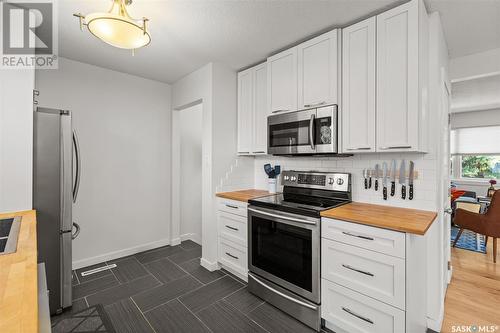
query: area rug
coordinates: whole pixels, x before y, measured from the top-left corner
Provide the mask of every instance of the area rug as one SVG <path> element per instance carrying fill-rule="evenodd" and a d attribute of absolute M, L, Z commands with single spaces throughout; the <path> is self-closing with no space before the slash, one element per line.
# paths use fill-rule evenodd
<path fill-rule="evenodd" d="M 472 231 L 464 229 L 455 247 L 476 252 L 486 253 L 486 249 L 485 240 L 483 236 L 479 235 Z M 451 229 L 451 245 L 452 245 L 458 233 L 459 228 L 453 226 Z M 478 240 L 479 237 L 479 242 Z"/>
<path fill-rule="evenodd" d="M 52 333 L 92 333 L 96 332 L 103 333 L 116 333 L 111 322 L 101 303 L 78 312 L 64 315 L 56 320 L 52 323 Z"/>

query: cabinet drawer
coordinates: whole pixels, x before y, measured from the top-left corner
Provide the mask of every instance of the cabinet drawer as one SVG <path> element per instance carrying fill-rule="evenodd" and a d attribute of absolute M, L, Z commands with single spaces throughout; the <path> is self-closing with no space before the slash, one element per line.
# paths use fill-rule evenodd
<path fill-rule="evenodd" d="M 322 279 L 322 316 L 326 321 L 326 327 L 338 333 L 342 332 L 347 333 L 401 333 L 405 332 L 405 312 L 341 286 L 332 282 Z"/>
<path fill-rule="evenodd" d="M 359 292 L 363 294 L 371 297 L 404 310 L 405 308 L 405 260 L 333 241 L 322 238 L 322 278 L 326 279 Z"/>
<path fill-rule="evenodd" d="M 219 244 L 218 248 L 219 254 L 219 262 L 225 265 L 234 270 L 242 275 L 246 276 L 248 272 L 247 260 L 247 252 L 246 248 L 240 246 L 230 241 L 223 238 L 219 238 Z"/>
<path fill-rule="evenodd" d="M 227 213 L 223 211 L 219 211 L 218 216 L 218 224 L 219 236 L 230 240 L 244 247 L 247 247 L 247 218 L 242 216 Z"/>
<path fill-rule="evenodd" d="M 322 218 L 322 237 L 355 246 L 401 258 L 405 258 L 405 233 L 393 231 L 375 227 L 325 218 Z"/>
<path fill-rule="evenodd" d="M 218 210 L 234 214 L 241 216 L 247 217 L 247 204 L 248 203 L 239 201 L 227 199 L 220 199 L 218 203 Z"/>

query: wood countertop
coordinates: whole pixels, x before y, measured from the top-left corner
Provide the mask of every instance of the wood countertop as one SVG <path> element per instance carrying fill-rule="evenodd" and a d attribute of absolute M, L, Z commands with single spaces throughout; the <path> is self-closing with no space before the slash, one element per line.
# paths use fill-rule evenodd
<path fill-rule="evenodd" d="M 216 193 L 217 198 L 218 197 L 245 202 L 248 202 L 249 200 L 265 196 L 272 195 L 272 194 L 265 190 L 249 189 L 245 190 L 241 190 L 237 191 L 227 192 Z"/>
<path fill-rule="evenodd" d="M 321 216 L 324 217 L 373 226 L 397 231 L 419 235 L 424 235 L 431 225 L 437 216 L 436 212 L 387 206 L 353 202 L 321 212 Z"/>
<path fill-rule="evenodd" d="M 0 219 L 18 216 L 22 217 L 17 245 L 17 251 L 13 253 L 0 255 L 0 332 L 7 332 L 12 333 L 25 332 L 27 333 L 38 332 L 38 296 L 37 273 L 37 248 L 36 225 L 36 215 L 35 211 L 25 211 L 12 213 L 0 214 Z"/>

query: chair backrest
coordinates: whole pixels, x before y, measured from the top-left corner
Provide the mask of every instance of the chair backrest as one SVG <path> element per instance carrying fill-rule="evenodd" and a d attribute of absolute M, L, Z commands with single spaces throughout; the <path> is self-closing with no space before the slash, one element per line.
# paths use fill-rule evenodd
<path fill-rule="evenodd" d="M 462 209 L 476 213 L 479 213 L 481 208 L 481 204 L 477 202 L 466 202 L 456 201 L 456 206 L 457 210 L 458 208 Z"/>
<path fill-rule="evenodd" d="M 496 190 L 498 191 L 495 191 L 490 204 L 486 213 L 487 217 L 488 220 L 492 219 L 493 220 L 500 223 L 500 190 Z M 490 222 L 495 222 L 493 221 L 492 221 Z"/>

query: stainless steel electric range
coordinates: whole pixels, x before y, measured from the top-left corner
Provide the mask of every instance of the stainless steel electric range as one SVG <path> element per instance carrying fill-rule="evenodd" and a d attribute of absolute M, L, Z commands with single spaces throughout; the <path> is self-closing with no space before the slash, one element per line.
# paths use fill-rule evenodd
<path fill-rule="evenodd" d="M 339 206 L 351 201 L 351 178 L 349 173 L 336 173 L 292 171 L 284 171 L 282 175 L 283 193 L 250 200 L 248 210 L 248 265 L 249 269 L 248 280 L 248 287 L 250 291 L 319 332 L 321 326 L 320 264 L 321 232 L 320 215 L 321 211 Z"/>

